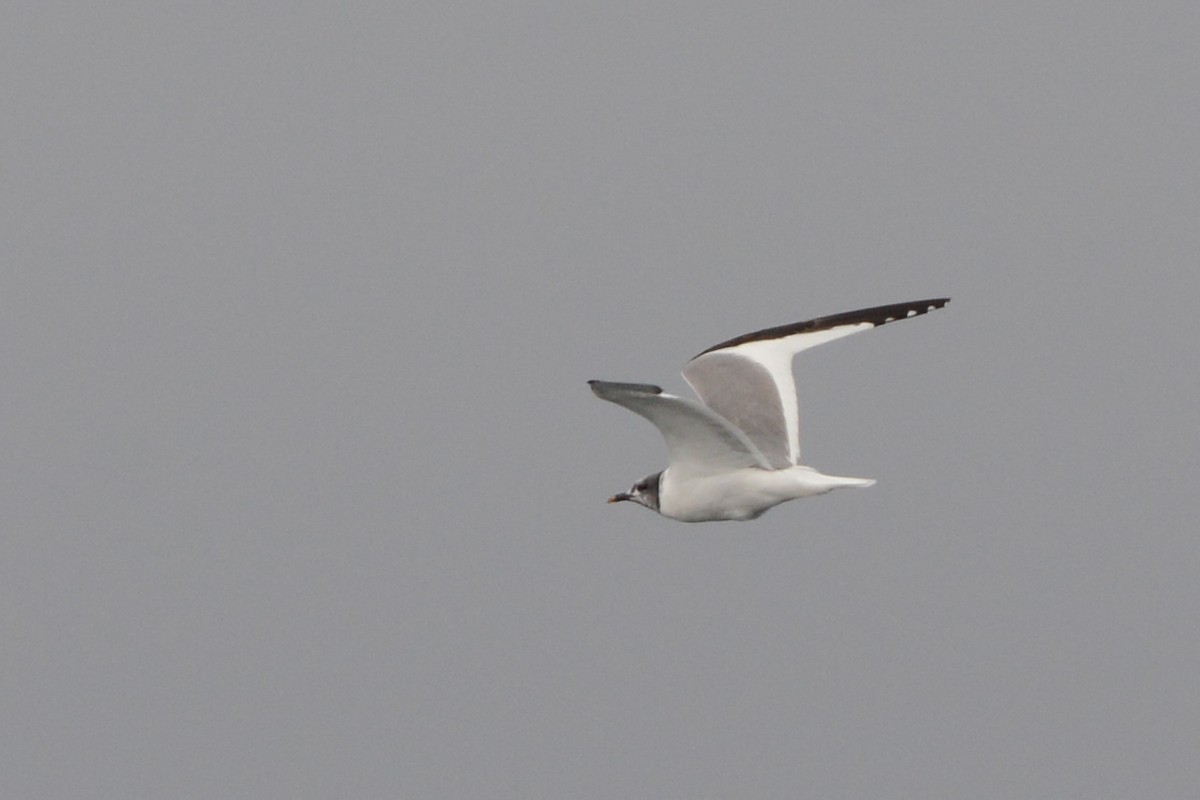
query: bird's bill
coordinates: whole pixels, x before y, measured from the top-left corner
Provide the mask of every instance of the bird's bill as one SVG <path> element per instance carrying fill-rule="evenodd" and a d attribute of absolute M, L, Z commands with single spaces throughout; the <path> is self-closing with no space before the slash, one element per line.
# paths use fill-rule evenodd
<path fill-rule="evenodd" d="M 625 492 L 621 492 L 609 498 L 607 502 L 611 504 L 617 502 L 631 500 L 633 495 Z"/>

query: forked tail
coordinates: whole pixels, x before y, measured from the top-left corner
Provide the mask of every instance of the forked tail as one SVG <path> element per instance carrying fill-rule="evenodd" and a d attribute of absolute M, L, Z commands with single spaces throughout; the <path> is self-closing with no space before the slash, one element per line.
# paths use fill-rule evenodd
<path fill-rule="evenodd" d="M 837 476 L 822 476 L 829 480 L 830 489 L 843 488 L 863 488 L 871 486 L 876 483 L 876 479 L 871 479 Z"/>

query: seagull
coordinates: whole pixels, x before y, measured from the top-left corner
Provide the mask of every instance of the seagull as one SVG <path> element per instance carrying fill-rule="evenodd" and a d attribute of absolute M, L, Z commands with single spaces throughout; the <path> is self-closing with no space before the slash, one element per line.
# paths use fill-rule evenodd
<path fill-rule="evenodd" d="M 825 475 L 800 463 L 799 410 L 792 368 L 793 356 L 809 348 L 894 321 L 922 315 L 945 306 L 950 298 L 936 298 L 857 310 L 766 329 L 739 336 L 706 349 L 687 363 L 682 374 L 702 402 L 667 394 L 657 385 L 593 380 L 588 382 L 596 396 L 622 406 L 654 423 L 665 441 L 668 453 L 668 467 L 635 483 L 630 491 L 613 495 L 608 502 L 632 501 L 671 519 L 689 522 L 755 519 L 782 502 L 826 493 L 839 488 L 872 486 L 875 480 Z"/>

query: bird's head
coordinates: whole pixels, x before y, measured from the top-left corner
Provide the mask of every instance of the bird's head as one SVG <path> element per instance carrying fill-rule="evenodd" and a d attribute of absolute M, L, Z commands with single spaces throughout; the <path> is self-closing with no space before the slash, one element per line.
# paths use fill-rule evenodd
<path fill-rule="evenodd" d="M 629 492 L 621 492 L 609 498 L 608 503 L 614 503 L 624 501 L 631 501 L 657 512 L 660 512 L 659 499 L 660 482 L 662 473 L 659 472 L 642 479 L 635 483 Z"/>

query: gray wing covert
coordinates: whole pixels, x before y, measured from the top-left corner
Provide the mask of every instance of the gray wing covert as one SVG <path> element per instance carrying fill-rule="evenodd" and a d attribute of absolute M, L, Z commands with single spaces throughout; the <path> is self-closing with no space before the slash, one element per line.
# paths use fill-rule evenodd
<path fill-rule="evenodd" d="M 769 463 L 750 439 L 721 416 L 696 402 L 662 392 L 661 388 L 647 384 L 618 383 L 592 380 L 588 383 L 598 397 L 622 406 L 646 418 L 658 428 L 667 446 L 670 466 L 676 473 L 710 474 L 748 467 L 769 468 Z"/>
<path fill-rule="evenodd" d="M 762 363 L 731 352 L 707 352 L 689 362 L 683 371 L 683 375 L 705 405 L 737 427 L 759 450 L 773 469 L 782 469 L 792 466 L 787 422 L 784 414 L 783 401 L 773 376 Z"/>

